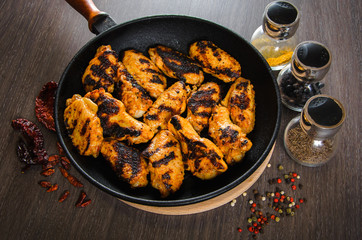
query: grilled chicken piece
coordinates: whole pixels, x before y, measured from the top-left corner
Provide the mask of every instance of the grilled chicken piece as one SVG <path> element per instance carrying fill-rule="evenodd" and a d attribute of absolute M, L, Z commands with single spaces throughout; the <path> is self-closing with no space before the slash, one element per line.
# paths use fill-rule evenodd
<path fill-rule="evenodd" d="M 140 86 L 134 79 L 130 73 L 129 73 L 121 62 L 119 62 L 118 73 L 118 79 L 115 85 L 115 89 L 113 95 L 122 101 L 126 108 L 127 113 L 129 113 L 132 117 L 136 118 L 140 118 L 149 108 L 153 103 L 153 102 L 148 94 L 145 89 Z"/>
<path fill-rule="evenodd" d="M 196 85 L 200 85 L 203 81 L 204 77 L 203 73 L 197 64 L 191 59 L 187 56 L 179 52 L 167 47 L 159 45 L 148 50 L 151 59 L 163 73 L 169 77 L 177 79 L 184 81 L 188 84 Z"/>
<path fill-rule="evenodd" d="M 147 166 L 147 164 L 145 160 L 141 158 L 140 152 L 136 149 L 128 146 L 122 143 L 117 140 L 112 140 L 108 139 L 103 142 L 101 149 L 101 153 L 107 162 L 109 162 L 113 170 L 117 175 L 121 179 L 127 182 L 134 188 L 141 187 L 145 187 L 148 183 L 147 176 L 149 172 Z"/>
<path fill-rule="evenodd" d="M 162 129 L 168 129 L 168 122 L 170 118 L 174 115 L 181 114 L 185 111 L 186 107 L 186 103 L 188 94 L 188 91 L 184 82 L 178 81 L 171 86 L 164 92 L 160 96 L 149 109 L 147 113 L 144 116 L 144 121 L 147 125 L 151 127 L 155 134 Z"/>
<path fill-rule="evenodd" d="M 81 97 L 77 94 L 71 98 L 67 100 L 67 106 L 64 112 L 64 120 L 66 128 L 74 146 L 76 147 L 81 155 L 88 156 L 98 157 L 101 146 L 103 139 L 103 130 L 101 126 L 100 120 L 97 115 L 98 106 L 88 98 Z"/>
<path fill-rule="evenodd" d="M 213 178 L 222 173 L 226 171 L 228 167 L 223 158 L 223 154 L 219 148 L 211 141 L 205 138 L 201 138 L 193 128 L 191 124 L 184 118 L 178 115 L 175 115 L 170 119 L 169 124 L 169 129 L 176 137 L 179 141 L 181 145 L 181 149 L 183 154 L 186 159 L 185 169 L 191 171 L 192 174 L 197 177 L 204 180 Z"/>
<path fill-rule="evenodd" d="M 121 55 L 121 59 L 128 72 L 132 75 L 139 85 L 143 87 L 150 95 L 150 96 L 154 98 L 158 98 L 161 94 L 167 87 L 167 82 L 166 78 L 154 63 L 148 58 L 141 53 L 135 50 L 127 50 Z"/>
<path fill-rule="evenodd" d="M 114 99 L 110 93 L 106 93 L 104 89 L 102 88 L 88 93 L 84 96 L 89 98 L 98 105 L 98 109 L 97 116 L 99 117 L 103 131 L 103 135 L 105 138 L 109 137 L 114 138 L 120 141 L 127 140 L 129 145 L 136 144 L 148 142 L 154 135 L 150 127 L 143 123 L 135 119 L 126 112 L 124 104 L 120 100 Z"/>
<path fill-rule="evenodd" d="M 212 108 L 219 102 L 220 98 L 220 89 L 219 85 L 213 82 L 209 82 L 200 86 L 200 87 L 197 91 L 192 93 L 187 102 L 187 119 L 192 125 L 195 130 L 199 133 L 208 125 L 208 122 L 211 115 Z"/>
<path fill-rule="evenodd" d="M 237 125 L 241 128 L 242 132 L 246 134 L 250 133 L 253 129 L 255 124 L 255 92 L 253 86 L 249 80 L 243 78 L 239 78 L 233 83 L 228 92 L 226 96 L 221 103 L 223 106 L 227 107 L 230 112 L 231 120 L 232 118 L 233 123 Z"/>
<path fill-rule="evenodd" d="M 112 93 L 114 90 L 114 84 L 117 79 L 118 57 L 116 53 L 112 50 L 110 45 L 102 46 L 98 48 L 94 58 L 90 61 L 88 66 L 85 71 L 82 78 L 82 82 L 84 86 L 86 93 L 96 89 L 103 88 L 108 92 Z"/>
<path fill-rule="evenodd" d="M 248 150 L 249 151 L 252 146 L 252 142 L 247 138 L 245 133 L 242 132 L 241 128 L 231 122 L 230 117 L 229 110 L 225 107 L 218 105 L 213 108 L 212 115 L 209 121 L 209 134 L 212 138 L 214 142 L 220 149 L 224 155 L 227 164 L 231 165 L 242 160 Z"/>
<path fill-rule="evenodd" d="M 148 166 L 150 173 L 150 177 L 152 186 L 160 191 L 162 198 L 166 197 L 175 192 L 181 187 L 184 177 L 184 167 L 180 145 L 179 143 L 170 131 L 166 130 L 161 130 L 152 140 L 150 144 L 142 153 L 142 157 L 148 160 Z"/>
<path fill-rule="evenodd" d="M 215 45 L 213 42 L 204 40 L 193 43 L 190 47 L 189 52 L 190 57 L 201 65 L 202 69 L 206 72 L 226 82 L 232 82 L 241 76 L 241 67 L 238 61 L 226 52 Z"/>

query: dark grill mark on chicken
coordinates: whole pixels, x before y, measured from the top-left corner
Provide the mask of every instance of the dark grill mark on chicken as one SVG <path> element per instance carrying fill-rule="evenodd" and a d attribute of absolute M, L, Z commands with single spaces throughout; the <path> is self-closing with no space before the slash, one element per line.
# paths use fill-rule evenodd
<path fill-rule="evenodd" d="M 179 142 L 174 141 L 170 141 L 166 143 L 163 147 L 163 148 L 167 148 L 176 146 L 178 143 Z"/>
<path fill-rule="evenodd" d="M 159 48 L 157 48 L 157 52 L 163 60 L 166 66 L 179 75 L 178 77 L 183 77 L 181 76 L 187 73 L 199 73 L 200 70 L 198 66 L 192 60 L 181 54 L 175 51 L 169 50 L 171 51 L 163 51 Z"/>
<path fill-rule="evenodd" d="M 204 107 L 208 108 L 209 107 L 213 107 L 216 103 L 216 101 L 212 99 L 211 100 L 211 95 L 215 93 L 216 93 L 216 89 L 209 89 L 211 90 L 199 91 L 195 92 L 190 98 L 187 105 L 192 112 L 193 113 L 195 114 L 197 111 L 199 107 Z"/>
<path fill-rule="evenodd" d="M 168 106 L 162 105 L 160 105 L 158 109 L 161 111 L 165 111 L 173 113 L 174 112 L 174 108 Z"/>
<path fill-rule="evenodd" d="M 231 138 L 226 142 L 233 143 L 238 140 L 238 138 L 239 132 L 233 129 L 229 126 L 225 127 L 227 128 L 222 128 L 220 129 L 221 133 L 220 137 L 219 137 L 220 139 Z"/>
<path fill-rule="evenodd" d="M 154 75 L 152 79 L 151 78 L 150 82 L 158 84 L 161 84 L 162 86 L 163 82 L 158 76 Z"/>
<path fill-rule="evenodd" d="M 87 145 L 86 146 L 84 150 L 81 154 L 84 154 L 89 148 L 91 141 L 90 140 L 90 136 L 89 134 L 86 138 Z"/>
<path fill-rule="evenodd" d="M 149 114 L 145 116 L 146 119 L 151 120 L 159 120 L 159 118 L 157 114 L 153 115 Z"/>
<path fill-rule="evenodd" d="M 172 117 L 170 121 L 170 122 L 174 127 L 176 130 L 181 130 L 182 126 L 181 128 L 181 124 L 180 121 L 176 118 L 178 117 Z"/>
<path fill-rule="evenodd" d="M 141 94 L 141 98 L 146 99 L 150 99 L 150 97 L 147 91 L 141 86 L 140 86 L 130 73 L 125 69 L 122 72 L 126 75 L 126 79 L 124 79 L 132 84 L 132 87 L 137 88 Z M 122 81 L 120 81 L 116 84 L 118 89 L 121 89 Z"/>
<path fill-rule="evenodd" d="M 145 64 L 149 64 L 150 62 L 146 59 L 141 58 L 140 57 L 139 62 Z"/>
<path fill-rule="evenodd" d="M 80 133 L 82 136 L 86 133 L 88 125 L 89 125 L 90 121 L 88 118 L 85 123 L 82 128 L 82 129 Z"/>
<path fill-rule="evenodd" d="M 241 109 L 247 109 L 249 105 L 250 100 L 246 94 L 242 93 L 238 95 L 236 95 L 230 99 L 230 105 L 234 105 L 240 108 Z"/>
<path fill-rule="evenodd" d="M 119 176 L 123 173 L 125 165 L 126 164 L 127 164 L 131 167 L 132 171 L 132 176 L 131 178 L 133 177 L 141 170 L 140 165 L 141 160 L 140 159 L 140 153 L 136 149 L 129 147 L 124 144 L 120 142 L 115 142 L 113 145 L 114 150 L 117 152 L 118 156 L 117 160 L 115 163 L 115 167 L 116 171 Z M 131 179 L 127 179 L 127 181 L 130 181 Z"/>
<path fill-rule="evenodd" d="M 161 159 L 156 162 L 153 162 L 152 165 L 154 168 L 157 168 L 161 166 L 162 165 L 167 165 L 171 160 L 175 159 L 175 154 L 176 153 L 172 152 L 170 154 Z"/>
<path fill-rule="evenodd" d="M 170 177 L 169 173 L 166 173 L 162 175 L 162 179 L 170 179 Z"/>
<path fill-rule="evenodd" d="M 107 98 L 103 97 L 99 97 L 97 101 L 96 101 L 97 103 L 101 102 L 102 103 L 98 105 L 98 111 L 97 113 L 99 118 L 102 114 L 104 114 L 110 115 L 117 114 L 119 111 L 120 110 L 115 101 L 115 99 Z"/>

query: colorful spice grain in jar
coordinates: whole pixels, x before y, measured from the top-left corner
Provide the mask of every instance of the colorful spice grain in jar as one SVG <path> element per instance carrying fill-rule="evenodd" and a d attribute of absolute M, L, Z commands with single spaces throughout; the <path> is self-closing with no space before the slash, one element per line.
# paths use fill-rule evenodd
<path fill-rule="evenodd" d="M 290 121 L 287 126 L 284 133 L 284 145 L 287 152 L 290 157 L 297 162 L 303 165 L 313 167 L 322 165 L 329 161 L 336 153 L 339 145 L 339 139 L 338 132 L 342 125 L 345 119 L 345 110 L 342 104 L 337 100 L 330 96 L 320 94 L 322 95 L 316 95 L 309 99 L 305 105 L 300 115 Z"/>
<path fill-rule="evenodd" d="M 277 78 L 278 85 L 280 90 L 282 103 L 287 107 L 292 110 L 300 112 L 309 98 L 313 96 L 321 93 L 320 89 L 325 85 L 320 82 L 325 76 L 329 70 L 331 62 L 331 55 L 327 47 L 320 43 L 315 41 L 306 41 L 299 44 L 294 51 L 291 62 L 280 71 Z"/>
<path fill-rule="evenodd" d="M 299 24 L 300 15 L 298 10 L 295 6 L 288 2 L 282 1 L 275 1 L 267 5 L 264 12 L 262 25 L 258 28 L 256 30 L 252 36 L 251 41 L 252 45 L 262 54 L 270 66 L 272 70 L 280 70 L 290 61 L 295 48 L 297 44 L 296 38 L 294 36 Z"/>

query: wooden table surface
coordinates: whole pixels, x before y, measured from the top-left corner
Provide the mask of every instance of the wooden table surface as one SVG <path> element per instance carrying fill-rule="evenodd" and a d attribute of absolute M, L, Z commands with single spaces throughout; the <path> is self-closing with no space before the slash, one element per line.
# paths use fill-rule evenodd
<path fill-rule="evenodd" d="M 310 40 L 319 41 L 329 47 L 333 57 L 331 67 L 324 80 L 325 86 L 321 91 L 340 100 L 346 108 L 347 118 L 340 132 L 342 141 L 336 157 L 322 167 L 312 168 L 300 166 L 288 157 L 283 146 L 282 137 L 286 124 L 298 114 L 283 107 L 281 125 L 274 152 L 270 161 L 271 167 L 266 169 L 257 182 L 247 191 L 248 195 L 238 197 L 234 207 L 228 204 L 206 212 L 183 216 L 167 216 L 146 212 L 129 206 L 95 187 L 72 168 L 72 173 L 84 183 L 84 190 L 92 201 L 91 205 L 83 209 L 74 207 L 80 193 L 79 189 L 69 187 L 71 195 L 64 203 L 58 203 L 58 197 L 68 185 L 59 172 L 50 177 L 51 182 L 58 182 L 61 187 L 57 192 L 47 193 L 37 183 L 45 177 L 39 176 L 40 168 L 34 168 L 23 174 L 19 171 L 22 165 L 17 159 L 15 149 L 19 134 L 10 127 L 11 119 L 22 117 L 37 122 L 34 113 L 35 99 L 44 83 L 51 81 L 58 82 L 63 71 L 76 52 L 94 36 L 88 29 L 86 20 L 62 0 L 35 1 L 21 0 L 1 0 L 0 5 L 0 110 L 1 114 L 0 155 L 0 239 L 7 239 L 249 239 L 247 219 L 250 214 L 248 199 L 252 198 L 254 188 L 262 193 L 274 190 L 275 186 L 268 183 L 269 179 L 282 176 L 276 167 L 282 163 L 285 172 L 294 171 L 302 177 L 298 180 L 304 187 L 294 196 L 306 198 L 307 202 L 302 204 L 293 217 L 283 217 L 279 223 L 272 222 L 264 229 L 264 234 L 258 234 L 258 239 L 361 239 L 361 122 L 361 22 L 362 2 L 357 0 L 344 1 L 334 0 L 318 0 L 292 1 L 302 14 L 297 36 L 299 41 Z M 145 0 L 94 0 L 95 4 L 102 10 L 107 12 L 119 23 L 146 16 L 165 14 L 176 14 L 194 16 L 212 21 L 232 30 L 246 39 L 250 39 L 253 32 L 261 23 L 262 12 L 269 0 L 230 0 L 226 1 L 168 0 L 149 1 Z M 56 153 L 57 136 L 41 126 L 45 139 L 45 146 L 50 154 Z M 284 188 L 290 193 L 289 185 Z"/>

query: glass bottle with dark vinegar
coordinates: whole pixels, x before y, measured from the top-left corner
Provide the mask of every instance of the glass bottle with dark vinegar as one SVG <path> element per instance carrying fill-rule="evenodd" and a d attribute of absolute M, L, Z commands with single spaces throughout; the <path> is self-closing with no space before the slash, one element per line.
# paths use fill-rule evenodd
<path fill-rule="evenodd" d="M 283 1 L 275 1 L 267 5 L 264 12 L 262 25 L 258 28 L 256 30 L 252 36 L 251 41 L 252 45 L 262 54 L 270 66 L 272 70 L 280 70 L 290 61 L 294 50 L 297 44 L 297 41 L 294 35 L 299 25 L 300 14 L 297 8 L 289 2 Z"/>

